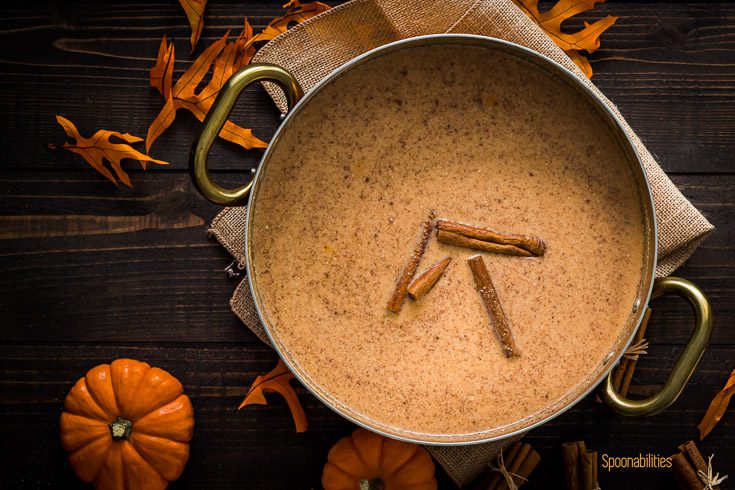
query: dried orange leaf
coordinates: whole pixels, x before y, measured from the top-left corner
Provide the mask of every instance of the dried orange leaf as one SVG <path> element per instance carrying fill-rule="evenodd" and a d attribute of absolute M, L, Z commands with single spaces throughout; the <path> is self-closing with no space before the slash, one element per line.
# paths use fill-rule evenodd
<path fill-rule="evenodd" d="M 700 440 L 704 439 L 721 419 L 727 409 L 731 398 L 735 392 L 735 370 L 733 370 L 724 388 L 717 393 L 709 406 L 707 412 L 698 426 L 700 434 Z"/>
<path fill-rule="evenodd" d="M 255 53 L 254 43 L 261 41 L 265 42 L 286 31 L 291 25 L 302 22 L 330 8 L 321 2 L 302 3 L 298 0 L 292 0 L 283 6 L 288 10 L 283 16 L 273 20 L 261 33 L 254 35 L 246 17 L 244 29 L 232 43 L 227 42 L 228 33 L 208 47 L 194 62 L 172 87 L 172 78 L 174 59 L 174 47 L 163 38 L 159 47 L 156 63 L 150 70 L 150 84 L 163 95 L 166 100 L 163 108 L 149 127 L 146 139 L 146 152 L 150 151 L 152 145 L 174 121 L 178 109 L 185 109 L 192 113 L 199 121 L 203 121 L 214 100 L 226 81 L 238 70 L 249 63 Z M 257 148 L 265 148 L 267 144 L 252 134 L 252 130 L 243 128 L 227 120 L 219 136 L 246 149 Z M 211 80 L 197 93 L 198 86 L 213 66 Z M 196 43 L 192 32 L 192 44 Z M 203 10 L 204 2 L 200 2 Z"/>
<path fill-rule="evenodd" d="M 193 52 L 200 37 L 204 23 L 203 20 L 204 11 L 206 6 L 207 0 L 178 0 L 185 12 L 191 27 L 191 35 L 190 39 L 191 47 L 191 52 Z"/>
<path fill-rule="evenodd" d="M 561 25 L 564 21 L 580 13 L 593 9 L 595 4 L 604 2 L 606 0 L 560 0 L 550 9 L 542 13 L 538 7 L 538 0 L 513 0 L 519 7 L 543 29 L 546 33 L 572 60 L 583 71 L 587 77 L 591 77 L 593 73 L 589 61 L 579 52 L 583 51 L 590 54 L 599 48 L 600 44 L 599 36 L 616 22 L 617 16 L 608 16 L 591 24 L 584 22 L 584 28 L 576 33 L 563 33 Z"/>
<path fill-rule="evenodd" d="M 227 42 L 229 31 L 221 38 L 205 49 L 202 53 L 172 87 L 172 77 L 167 75 L 166 70 L 172 69 L 174 61 L 174 52 L 172 42 L 169 46 L 164 38 L 160 46 L 156 65 L 151 70 L 151 86 L 157 89 L 167 99 L 161 111 L 151 124 L 146 137 L 146 152 L 150 151 L 152 145 L 174 121 L 177 109 L 185 109 L 192 113 L 199 121 L 203 121 L 224 83 L 240 68 L 248 64 L 256 51 L 251 42 L 253 30 L 245 18 L 245 25 L 239 36 L 231 43 Z M 228 121 L 218 136 L 248 149 L 255 148 L 265 148 L 268 144 L 253 135 L 251 130 L 243 128 Z M 213 66 L 211 80 L 197 93 L 197 88 L 209 71 Z"/>
<path fill-rule="evenodd" d="M 122 169 L 121 160 L 126 159 L 138 160 L 145 170 L 148 162 L 167 165 L 169 163 L 154 159 L 136 150 L 128 144 L 111 142 L 109 137 L 115 137 L 127 143 L 136 143 L 144 140 L 135 136 L 107 130 L 99 130 L 90 138 L 82 137 L 73 123 L 60 115 L 56 115 L 56 119 L 69 137 L 75 140 L 74 144 L 64 143 L 63 148 L 71 152 L 78 154 L 84 158 L 88 164 L 113 183 L 118 186 L 117 180 L 110 170 L 104 166 L 104 162 L 108 162 L 118 178 L 127 186 L 132 187 L 128 174 Z M 48 147 L 56 148 L 53 144 Z"/>
<path fill-rule="evenodd" d="M 254 38 L 252 42 L 268 41 L 276 37 L 286 31 L 292 26 L 303 22 L 331 8 L 327 5 L 320 2 L 314 2 L 302 3 L 298 0 L 292 0 L 282 6 L 288 11 L 284 15 L 271 21 L 265 29 Z"/>
<path fill-rule="evenodd" d="M 294 376 L 280 358 L 277 366 L 271 371 L 263 376 L 258 376 L 245 397 L 238 410 L 248 405 L 255 404 L 266 405 L 267 401 L 264 394 L 269 393 L 279 393 L 284 397 L 292 414 L 296 429 L 296 432 L 306 432 L 308 424 L 304 411 L 295 392 L 289 382 Z"/>
<path fill-rule="evenodd" d="M 161 93 L 167 100 L 170 96 L 174 61 L 174 43 L 168 44 L 165 35 L 164 35 L 160 44 L 156 64 L 150 71 L 150 85 Z"/>

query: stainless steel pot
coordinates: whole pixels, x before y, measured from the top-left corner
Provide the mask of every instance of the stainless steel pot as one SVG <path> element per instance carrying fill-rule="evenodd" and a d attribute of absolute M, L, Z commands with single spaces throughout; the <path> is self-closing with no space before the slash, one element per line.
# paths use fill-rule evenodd
<path fill-rule="evenodd" d="M 421 443 L 442 444 L 463 444 L 484 442 L 509 437 L 543 423 L 571 407 L 604 380 L 603 399 L 616 411 L 627 416 L 649 416 L 661 412 L 676 400 L 696 367 L 709 341 L 712 329 L 712 314 L 708 301 L 700 289 L 689 281 L 673 277 L 654 279 L 658 241 L 653 199 L 641 159 L 620 120 L 600 98 L 567 69 L 534 51 L 506 41 L 487 37 L 466 35 L 433 35 L 408 39 L 382 46 L 360 56 L 336 70 L 317 85 L 305 97 L 298 82 L 289 72 L 275 65 L 256 64 L 245 67 L 229 79 L 215 101 L 193 146 L 190 163 L 191 174 L 195 185 L 204 197 L 215 203 L 228 206 L 249 205 L 248 217 L 259 204 L 257 200 L 260 177 L 268 165 L 272 148 L 279 144 L 280 137 L 299 116 L 300 110 L 333 79 L 364 63 L 391 52 L 429 45 L 444 44 L 482 48 L 499 51 L 533 64 L 572 87 L 603 119 L 627 156 L 635 177 L 642 203 L 645 222 L 644 266 L 635 309 L 626 327 L 626 332 L 611 349 L 612 353 L 580 388 L 539 416 L 509 426 L 502 431 L 490 431 L 446 438 L 418 438 L 414 435 L 379 427 L 348 407 L 343 406 L 304 376 L 283 352 L 278 352 L 300 380 L 324 403 L 354 422 L 392 437 Z M 695 329 L 689 342 L 671 370 L 669 377 L 660 392 L 644 400 L 626 399 L 614 391 L 611 372 L 629 345 L 651 299 L 668 294 L 680 295 L 690 301 L 695 313 Z M 207 156 L 213 142 L 223 126 L 240 93 L 249 85 L 261 81 L 275 82 L 285 91 L 290 110 L 272 140 L 252 181 L 237 189 L 224 189 L 213 182 L 207 170 Z M 252 257 L 250 251 L 259 244 L 251 242 L 250 221 L 249 217 L 246 232 L 247 267 L 251 290 L 257 291 L 251 269 Z M 277 350 L 280 344 L 261 313 L 261 319 Z M 254 293 L 255 303 L 260 312 L 260 297 Z"/>

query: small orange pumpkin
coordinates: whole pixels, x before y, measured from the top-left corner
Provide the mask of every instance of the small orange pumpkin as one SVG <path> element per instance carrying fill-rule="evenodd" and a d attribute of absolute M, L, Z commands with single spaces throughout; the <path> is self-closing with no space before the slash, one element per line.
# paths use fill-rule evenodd
<path fill-rule="evenodd" d="M 84 481 L 93 482 L 96 489 L 124 490 L 152 490 L 165 488 L 169 481 L 178 479 L 189 457 L 189 441 L 193 434 L 193 408 L 179 381 L 167 372 L 136 360 L 118 359 L 111 363 L 94 367 L 73 386 L 66 398 L 60 420 L 61 441 L 76 474 Z"/>
<path fill-rule="evenodd" d="M 428 452 L 421 446 L 387 438 L 361 428 L 357 430 L 350 436 L 343 438 L 332 447 L 328 455 L 328 461 L 323 470 L 322 483 L 325 490 L 428 490 L 437 488 L 434 464 Z"/>

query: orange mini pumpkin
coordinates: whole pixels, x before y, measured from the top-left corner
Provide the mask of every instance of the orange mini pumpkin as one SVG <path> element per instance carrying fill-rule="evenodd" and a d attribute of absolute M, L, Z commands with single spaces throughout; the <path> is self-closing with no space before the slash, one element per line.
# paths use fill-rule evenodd
<path fill-rule="evenodd" d="M 326 490 L 428 490 L 437 488 L 434 464 L 428 452 L 421 446 L 387 438 L 363 429 L 358 429 L 350 436 L 343 438 L 332 447 L 328 455 L 328 461 L 323 470 L 322 484 Z"/>
<path fill-rule="evenodd" d="M 69 460 L 76 474 L 84 481 L 93 482 L 96 489 L 124 490 L 131 489 L 150 490 L 166 488 L 168 482 L 179 477 L 189 457 L 189 441 L 193 434 L 193 408 L 179 381 L 165 371 L 132 359 L 119 359 L 109 364 L 97 365 L 75 384 L 66 397 L 60 423 L 62 445 L 69 454 Z"/>

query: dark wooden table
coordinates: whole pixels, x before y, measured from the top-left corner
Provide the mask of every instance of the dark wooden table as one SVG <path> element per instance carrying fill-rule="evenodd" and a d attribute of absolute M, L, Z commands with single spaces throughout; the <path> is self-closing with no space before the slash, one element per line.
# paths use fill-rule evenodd
<path fill-rule="evenodd" d="M 182 381 L 196 408 L 196 431 L 187 470 L 173 488 L 317 488 L 328 448 L 353 427 L 299 388 L 310 423 L 308 432 L 296 435 L 284 401 L 273 396 L 269 406 L 235 410 L 251 380 L 275 366 L 276 354 L 253 336 L 230 312 L 227 302 L 236 284 L 223 270 L 232 259 L 207 233 L 207 225 L 219 209 L 200 198 L 188 180 L 187 155 L 198 122 L 184 111 L 151 152 L 172 165 L 142 171 L 132 162 L 128 166 L 135 188 L 115 188 L 73 154 L 49 151 L 45 145 L 66 140 L 53 114 L 69 117 L 85 136 L 103 127 L 143 136 L 163 104 L 159 94 L 149 88 L 148 75 L 163 33 L 176 41 L 176 78 L 188 65 L 188 26 L 176 0 L 154 2 L 20 2 L 4 6 L 0 26 L 0 148 L 0 344 L 0 488 L 84 488 L 67 464 L 58 436 L 58 419 L 65 393 L 92 366 L 128 355 L 168 370 Z M 560 443 L 583 438 L 590 447 L 613 456 L 670 455 L 679 443 L 696 436 L 696 427 L 710 399 L 735 365 L 734 295 L 735 283 L 735 171 L 735 3 L 609 2 L 585 20 L 612 13 L 621 19 L 603 38 L 603 46 L 592 59 L 596 83 L 620 108 L 678 186 L 718 228 L 677 274 L 695 281 L 707 292 L 716 313 L 716 328 L 710 348 L 680 399 L 662 416 L 636 420 L 616 415 L 590 397 L 527 437 L 543 458 L 527 489 L 561 487 Z M 651 353 L 641 361 L 634 388 L 640 393 L 652 392 L 660 385 L 689 335 L 692 320 L 688 307 L 676 301 L 659 301 L 650 329 Z M 199 49 L 229 29 L 238 30 L 246 14 L 257 30 L 282 12 L 279 0 L 238 4 L 211 0 Z M 277 112 L 263 91 L 254 88 L 237 106 L 234 118 L 266 140 L 277 125 Z M 673 480 L 666 469 L 600 471 L 601 488 L 672 488 Z M 735 414 L 729 413 L 700 447 L 707 454 L 716 452 L 716 469 L 735 477 Z M 260 155 L 218 141 L 214 154 L 219 181 L 231 184 L 243 180 Z"/>

